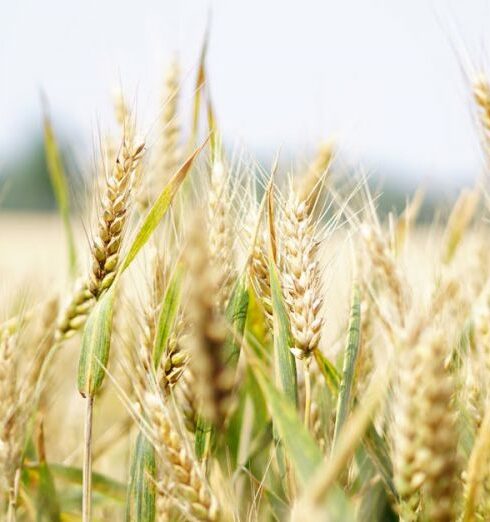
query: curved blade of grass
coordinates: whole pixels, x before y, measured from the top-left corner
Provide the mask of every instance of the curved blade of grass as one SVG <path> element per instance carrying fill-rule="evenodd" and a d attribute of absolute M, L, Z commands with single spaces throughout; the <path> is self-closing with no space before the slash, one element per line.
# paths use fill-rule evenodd
<path fill-rule="evenodd" d="M 289 318 L 286 307 L 284 302 L 282 290 L 276 265 L 277 254 L 276 235 L 274 222 L 273 193 L 273 180 L 272 178 L 266 194 L 269 218 L 269 271 L 273 317 L 274 369 L 275 367 L 276 382 L 278 386 L 292 404 L 296 407 L 298 406 L 297 389 L 297 376 L 295 359 L 291 352 L 293 344 L 290 328 Z M 276 165 L 273 170 L 275 173 Z"/>
<path fill-rule="evenodd" d="M 227 319 L 232 326 L 231 331 L 227 334 L 223 350 L 223 354 L 226 362 L 235 370 L 237 365 L 241 350 L 241 346 L 248 312 L 249 296 L 247 282 L 247 274 L 244 272 L 241 277 L 237 280 L 226 311 Z M 242 432 L 243 420 L 245 412 L 245 406 L 247 399 L 247 389 L 245 385 L 238 390 L 239 397 L 238 406 L 228 422 L 228 427 L 226 431 L 226 445 L 229 451 L 231 461 L 236 465 L 237 458 Z"/>
<path fill-rule="evenodd" d="M 139 229 L 118 271 L 117 277 L 119 277 L 130 265 L 141 249 L 146 243 L 169 208 L 174 197 L 189 171 L 195 158 L 199 154 L 206 144 L 209 138 L 207 138 L 200 147 L 195 150 L 182 165 L 162 191 L 149 211 Z"/>
<path fill-rule="evenodd" d="M 236 469 L 240 447 L 240 442 L 242 438 L 242 430 L 244 422 L 245 410 L 247 403 L 247 391 L 245 387 L 240 387 L 238 390 L 238 394 L 237 405 L 230 417 L 226 428 L 224 450 L 223 454 L 230 464 L 230 469 Z"/>
<path fill-rule="evenodd" d="M 357 359 L 360 341 L 360 292 L 357 282 L 355 282 L 352 290 L 351 309 L 348 333 L 344 359 L 342 379 L 340 385 L 333 442 L 332 448 L 334 450 L 340 433 L 349 413 L 351 405 L 351 396 Z"/>
<path fill-rule="evenodd" d="M 157 368 L 160 363 L 163 354 L 167 345 L 168 340 L 174 326 L 181 299 L 182 271 L 178 266 L 169 283 L 164 296 L 158 320 L 153 356 L 154 367 Z"/>
<path fill-rule="evenodd" d="M 69 268 L 69 273 L 73 277 L 76 271 L 76 250 L 73 232 L 71 224 L 70 215 L 69 195 L 68 184 L 61 156 L 53 128 L 45 107 L 43 120 L 44 134 L 44 141 L 46 160 L 52 186 L 64 228 L 67 241 Z"/>
<path fill-rule="evenodd" d="M 375 429 L 372 423 L 371 423 L 363 440 L 363 444 L 370 459 L 380 476 L 387 492 L 392 498 L 397 498 L 398 494 L 393 481 L 393 470 L 387 443 L 385 439 L 380 436 Z"/>
<path fill-rule="evenodd" d="M 297 414 L 296 409 L 289 399 L 276 388 L 260 367 L 257 360 L 250 364 L 257 381 L 265 397 L 276 430 L 286 450 L 288 457 L 294 466 L 301 483 L 305 486 L 323 460 L 323 454 L 312 437 L 306 429 Z"/>
<path fill-rule="evenodd" d="M 269 268 L 271 288 L 273 316 L 273 328 L 274 360 L 277 382 L 288 401 L 297 408 L 297 376 L 295 359 L 290 350 L 293 344 L 290 329 L 289 319 L 283 298 L 282 292 L 276 267 L 274 262 L 270 262 Z"/>
<path fill-rule="evenodd" d="M 223 354 L 225 363 L 231 366 L 235 371 L 241 350 L 242 342 L 247 315 L 249 300 L 249 296 L 247 282 L 247 276 L 245 272 L 238 278 L 233 290 L 225 314 L 227 324 L 231 326 L 229 332 L 227 333 L 223 349 Z"/>
<path fill-rule="evenodd" d="M 379 481 L 373 484 L 365 493 L 362 498 L 359 509 L 359 520 L 379 521 L 388 522 L 398 522 L 399 518 L 388 501 L 384 487 L 385 486 Z"/>
<path fill-rule="evenodd" d="M 93 471 L 92 478 L 92 490 L 104 496 L 122 503 L 125 499 L 127 489 L 125 485 L 102 474 Z M 65 466 L 60 464 L 50 463 L 48 465 L 52 475 L 56 481 L 62 480 L 75 485 L 82 485 L 82 468 Z M 24 470 L 32 477 L 39 478 L 40 464 L 33 464 L 29 463 L 24 466 Z"/>
<path fill-rule="evenodd" d="M 335 367 L 331 362 L 319 349 L 314 349 L 314 356 L 320 371 L 324 377 L 326 384 L 330 391 L 333 396 L 337 396 L 339 391 L 341 381 L 341 377 L 339 373 Z"/>
<path fill-rule="evenodd" d="M 207 115 L 208 131 L 210 135 L 210 139 L 211 151 L 215 150 L 217 143 L 217 123 L 209 89 L 209 86 L 207 89 L 207 96 L 206 111 Z"/>
<path fill-rule="evenodd" d="M 199 64 L 196 79 L 194 94 L 192 114 L 192 120 L 190 140 L 190 148 L 194 147 L 197 142 L 199 129 L 199 121 L 201 101 L 206 80 L 206 68 L 205 64 L 206 60 L 209 37 L 209 25 L 207 25 L 200 54 Z"/>
<path fill-rule="evenodd" d="M 203 418 L 202 416 L 198 416 L 196 424 L 194 449 L 196 454 L 197 459 L 201 460 L 205 458 L 208 454 L 210 449 L 212 439 L 215 433 L 212 424 L 208 420 Z"/>
<path fill-rule="evenodd" d="M 95 305 L 88 318 L 83 332 L 78 370 L 78 390 L 83 397 L 94 397 L 102 385 L 109 356 L 112 327 L 113 307 L 116 285 L 113 285 L 99 300 Z"/>
<path fill-rule="evenodd" d="M 270 342 L 268 336 L 268 329 L 263 309 L 259 302 L 259 300 L 252 286 L 249 287 L 249 305 L 245 333 L 247 341 L 254 350 L 256 355 L 263 360 L 270 359 L 270 354 L 272 353 L 272 349 L 268 349 Z"/>
<path fill-rule="evenodd" d="M 136 442 L 131 467 L 126 506 L 126 522 L 153 522 L 155 518 L 156 482 L 157 478 L 156 473 L 156 464 L 155 451 L 153 446 L 142 433 L 139 433 Z"/>
<path fill-rule="evenodd" d="M 381 477 L 388 493 L 394 498 L 397 496 L 396 490 L 393 481 L 393 474 L 391 462 L 386 441 L 379 435 L 371 424 L 363 440 L 363 444 L 372 463 Z M 332 364 L 320 351 L 316 350 L 314 353 L 318 365 L 333 396 L 337 396 L 339 391 L 341 378 L 337 370 Z"/>

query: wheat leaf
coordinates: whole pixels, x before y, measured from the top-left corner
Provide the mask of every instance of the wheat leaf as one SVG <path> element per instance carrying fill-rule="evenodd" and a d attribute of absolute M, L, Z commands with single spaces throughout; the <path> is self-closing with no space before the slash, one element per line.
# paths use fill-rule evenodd
<path fill-rule="evenodd" d="M 64 228 L 67 241 L 68 257 L 70 274 L 74 276 L 76 269 L 76 250 L 73 232 L 70 217 L 70 209 L 68 183 L 61 156 L 52 125 L 46 110 L 45 109 L 43 128 L 44 126 L 44 141 L 46 160 L 52 186 Z"/>
<path fill-rule="evenodd" d="M 256 362 L 251 364 L 255 377 L 263 393 L 266 398 L 268 407 L 276 430 L 286 450 L 288 457 L 293 464 L 297 474 L 302 484 L 305 485 L 314 473 L 323 459 L 322 453 L 316 443 L 299 418 L 297 414 L 295 406 L 274 386 L 266 375 Z"/>
<path fill-rule="evenodd" d="M 360 341 L 360 321 L 361 317 L 360 304 L 360 292 L 356 281 L 352 290 L 351 310 L 348 333 L 344 358 L 343 370 L 338 397 L 336 419 L 334 434 L 333 447 L 335 447 L 338 437 L 350 411 L 351 403 L 351 397 L 355 371 Z"/>
<path fill-rule="evenodd" d="M 157 329 L 153 355 L 153 359 L 154 367 L 157 368 L 160 363 L 163 354 L 166 348 L 168 340 L 174 326 L 181 299 L 182 271 L 179 266 L 177 267 L 166 289 L 158 319 Z"/>
<path fill-rule="evenodd" d="M 182 165 L 166 186 L 164 188 L 147 214 L 136 235 L 118 271 L 118 277 L 128 268 L 141 249 L 146 243 L 154 231 L 169 208 L 174 197 L 185 178 L 192 165 L 194 160 L 207 143 L 208 139 L 206 139 L 203 144 L 194 151 Z"/>
<path fill-rule="evenodd" d="M 78 390 L 83 397 L 94 397 L 102 385 L 109 356 L 112 328 L 113 306 L 116 286 L 114 284 L 98 301 L 91 312 L 84 328 L 82 339 L 78 370 Z"/>
<path fill-rule="evenodd" d="M 153 446 L 143 434 L 139 433 L 136 441 L 131 468 L 126 505 L 126 522 L 153 522 L 155 519 L 155 510 L 156 484 L 157 476 L 155 451 Z"/>

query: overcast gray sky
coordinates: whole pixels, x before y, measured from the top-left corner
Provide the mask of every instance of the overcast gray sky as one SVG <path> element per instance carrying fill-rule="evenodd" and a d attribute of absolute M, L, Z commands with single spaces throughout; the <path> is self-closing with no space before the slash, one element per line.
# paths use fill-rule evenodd
<path fill-rule="evenodd" d="M 481 159 L 470 109 L 466 80 L 460 69 L 458 56 L 466 52 L 477 66 L 484 66 L 490 51 L 485 35 L 490 25 L 490 6 L 486 0 L 447 1 L 425 0 L 306 0 L 300 1 L 268 0 L 136 0 L 18 0 L 4 3 L 0 23 L 0 156 L 7 157 L 29 131 L 40 126 L 39 93 L 41 86 L 48 95 L 57 123 L 68 122 L 87 143 L 91 143 L 95 127 L 109 119 L 111 92 L 120 82 L 131 96 L 136 93 L 140 118 L 147 123 L 152 119 L 165 65 L 174 52 L 178 52 L 184 68 L 184 82 L 190 92 L 208 11 L 212 10 L 212 27 L 209 54 L 210 85 L 221 127 L 228 141 L 236 139 L 250 150 L 294 146 L 300 151 L 335 132 L 345 153 L 357 161 L 365 161 L 372 167 L 397 167 L 422 179 L 440 180 L 465 175 L 470 179 L 479 173 Z"/>

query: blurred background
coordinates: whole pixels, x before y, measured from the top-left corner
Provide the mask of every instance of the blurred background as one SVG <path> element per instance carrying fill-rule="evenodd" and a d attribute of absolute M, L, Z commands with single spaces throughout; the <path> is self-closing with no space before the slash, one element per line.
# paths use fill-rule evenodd
<path fill-rule="evenodd" d="M 112 93 L 120 87 L 135 105 L 141 128 L 148 129 L 155 122 L 165 69 L 175 55 L 182 66 L 183 106 L 190 105 L 199 55 L 207 22 L 211 21 L 208 57 L 209 85 L 220 127 L 228 144 L 241 147 L 267 165 L 279 147 L 286 156 L 305 157 L 323 140 L 335 137 L 343 160 L 354 169 L 361 165 L 376 179 L 385 183 L 386 191 L 403 202 L 406 193 L 422 183 L 437 197 L 445 197 L 463 185 L 472 185 L 481 174 L 482 162 L 470 100 L 468 75 L 486 68 L 490 48 L 485 40 L 490 19 L 490 4 L 484 0 L 452 1 L 402 0 L 306 0 L 302 1 L 172 0 L 85 0 L 81 2 L 23 0 L 3 3 L 0 24 L 0 209 L 49 210 L 55 207 L 44 162 L 40 92 L 45 93 L 67 163 L 73 171 L 83 171 L 112 117 Z M 183 125 L 190 124 L 190 115 L 183 113 Z"/>

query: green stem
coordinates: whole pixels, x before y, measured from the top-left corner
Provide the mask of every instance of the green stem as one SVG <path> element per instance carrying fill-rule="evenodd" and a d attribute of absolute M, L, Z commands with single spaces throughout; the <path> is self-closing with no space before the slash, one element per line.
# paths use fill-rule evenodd
<path fill-rule="evenodd" d="M 310 427 L 311 405 L 311 385 L 310 362 L 309 356 L 307 359 L 304 359 L 304 371 L 305 393 L 304 423 L 306 428 L 308 431 Z"/>
<path fill-rule="evenodd" d="M 83 522 L 91 522 L 91 491 L 92 469 L 92 433 L 94 397 L 89 396 L 87 399 L 85 420 L 84 439 L 83 477 L 82 517 Z"/>

